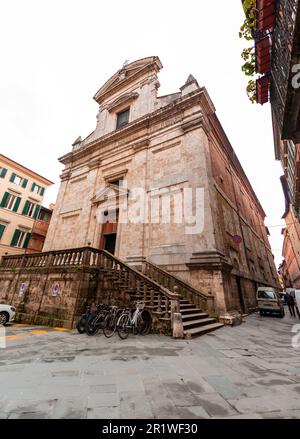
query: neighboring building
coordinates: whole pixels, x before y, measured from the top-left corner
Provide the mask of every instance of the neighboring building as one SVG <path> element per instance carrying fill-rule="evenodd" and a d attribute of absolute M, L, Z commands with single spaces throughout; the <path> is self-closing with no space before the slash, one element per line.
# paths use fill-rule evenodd
<path fill-rule="evenodd" d="M 283 249 L 283 253 L 284 261 L 282 265 L 280 270 L 285 282 L 286 287 L 296 288 L 300 288 L 300 226 L 298 218 L 297 218 L 292 205 L 290 205 L 289 208 L 285 214 L 284 217 L 286 223 L 286 227 L 282 233 L 284 237 Z"/>
<path fill-rule="evenodd" d="M 29 253 L 32 252 L 42 252 L 45 240 L 47 234 L 53 211 L 54 205 L 51 206 L 53 207 L 49 208 L 42 206 L 41 207 L 39 214 L 33 225 L 30 239 L 28 245 L 27 249 Z"/>
<path fill-rule="evenodd" d="M 299 228 L 300 210 L 300 75 L 300 13 L 299 0 L 257 0 L 255 6 L 257 17 L 256 28 L 253 34 L 255 43 L 256 73 L 261 75 L 256 84 L 257 103 L 263 104 L 270 102 L 271 106 L 276 160 L 280 160 L 284 171 L 284 176 L 281 180 L 284 186 L 284 192 L 289 213 L 288 218 L 292 217 L 296 228 Z M 285 214 L 287 226 L 283 251 L 283 256 L 286 261 L 288 270 L 298 266 L 298 261 L 292 258 L 295 253 L 290 250 L 289 240 L 290 230 L 288 219 Z M 295 248 L 295 241 L 291 247 Z"/>
<path fill-rule="evenodd" d="M 31 170 L 8 158 L 0 153 L 0 258 L 4 255 L 26 253 L 31 236 L 32 229 L 39 215 L 46 189 L 54 183 Z"/>
<path fill-rule="evenodd" d="M 77 248 L 88 246 L 107 249 L 129 264 L 139 268 L 145 259 L 153 262 L 180 277 L 205 293 L 215 295 L 217 311 L 228 310 L 248 311 L 256 306 L 255 289 L 261 285 L 278 286 L 278 278 L 268 238 L 268 232 L 264 224 L 265 214 L 216 115 L 214 106 L 205 88 L 200 86 L 191 74 L 179 92 L 159 97 L 157 92 L 159 85 L 157 75 L 162 66 L 158 57 L 149 57 L 127 64 L 107 81 L 93 97 L 99 105 L 96 130 L 83 140 L 79 137 L 73 144 L 73 150 L 59 160 L 66 166 L 61 176 L 61 185 L 43 251 Z M 172 216 L 179 212 L 175 194 L 183 197 L 187 188 L 201 189 L 200 195 L 201 213 L 199 222 L 205 221 L 203 227 L 193 234 L 189 234 L 186 223 L 175 221 L 165 224 L 161 208 L 152 221 L 123 221 L 123 203 L 125 199 L 131 209 L 144 210 L 150 209 L 149 198 L 136 209 L 135 188 L 139 188 L 161 205 L 164 197 L 171 197 L 170 211 Z"/>

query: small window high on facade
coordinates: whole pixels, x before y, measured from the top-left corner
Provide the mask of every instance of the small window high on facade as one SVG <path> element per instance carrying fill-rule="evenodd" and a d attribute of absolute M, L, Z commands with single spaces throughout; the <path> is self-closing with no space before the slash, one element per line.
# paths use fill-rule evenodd
<path fill-rule="evenodd" d="M 129 109 L 128 109 L 121 112 L 117 113 L 117 123 L 116 128 L 118 129 L 128 124 L 129 122 Z"/>

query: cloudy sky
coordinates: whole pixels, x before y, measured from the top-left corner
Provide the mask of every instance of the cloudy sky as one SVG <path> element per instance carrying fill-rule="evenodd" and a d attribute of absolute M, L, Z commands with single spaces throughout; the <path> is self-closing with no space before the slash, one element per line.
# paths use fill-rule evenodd
<path fill-rule="evenodd" d="M 75 138 L 88 135 L 95 127 L 97 106 L 92 97 L 102 84 L 121 67 L 125 60 L 131 61 L 148 56 L 158 55 L 165 67 L 160 74 L 161 87 L 159 91 L 161 95 L 177 91 L 191 72 L 196 77 L 200 85 L 206 86 L 213 100 L 222 124 L 267 214 L 266 224 L 270 227 L 272 248 L 278 264 L 281 260 L 281 217 L 284 211 L 284 202 L 279 179 L 282 172 L 280 164 L 275 162 L 269 104 L 262 107 L 249 102 L 244 90 L 247 82 L 240 69 L 241 61 L 240 54 L 244 44 L 238 37 L 239 28 L 243 20 L 243 13 L 240 0 L 226 2 L 219 0 L 214 1 L 194 0 L 96 0 L 14 0 L 0 2 L 0 38 L 1 42 L 0 97 L 0 152 L 56 182 L 45 198 L 46 204 L 55 201 L 62 167 L 56 159 L 69 151 Z"/>

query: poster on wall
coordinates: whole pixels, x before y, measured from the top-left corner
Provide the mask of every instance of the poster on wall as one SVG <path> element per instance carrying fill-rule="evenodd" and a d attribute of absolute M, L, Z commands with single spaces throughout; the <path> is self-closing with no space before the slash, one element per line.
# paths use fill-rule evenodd
<path fill-rule="evenodd" d="M 52 286 L 52 295 L 53 297 L 57 297 L 57 296 L 61 295 L 61 291 L 59 282 L 54 282 L 54 284 Z"/>
<path fill-rule="evenodd" d="M 26 284 L 23 282 L 22 282 L 19 289 L 19 297 L 23 297 L 25 293 L 26 289 Z"/>

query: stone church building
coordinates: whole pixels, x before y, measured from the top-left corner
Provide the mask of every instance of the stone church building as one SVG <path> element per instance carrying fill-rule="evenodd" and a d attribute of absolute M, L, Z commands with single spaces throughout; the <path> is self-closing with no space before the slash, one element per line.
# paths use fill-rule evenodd
<path fill-rule="evenodd" d="M 93 97 L 99 105 L 96 129 L 84 141 L 79 137 L 74 143 L 71 151 L 59 160 L 65 167 L 61 177 L 60 189 L 43 251 L 48 251 L 84 247 L 107 250 L 126 263 L 138 268 L 148 261 L 177 276 L 205 294 L 214 296 L 218 313 L 227 310 L 249 311 L 256 306 L 255 293 L 257 287 L 263 285 L 278 286 L 278 278 L 268 238 L 268 231 L 264 224 L 265 213 L 217 117 L 215 108 L 205 87 L 201 87 L 193 76 L 189 76 L 178 92 L 163 96 L 158 95 L 159 84 L 158 75 L 162 65 L 158 57 L 148 57 L 125 65 L 110 78 Z"/>

